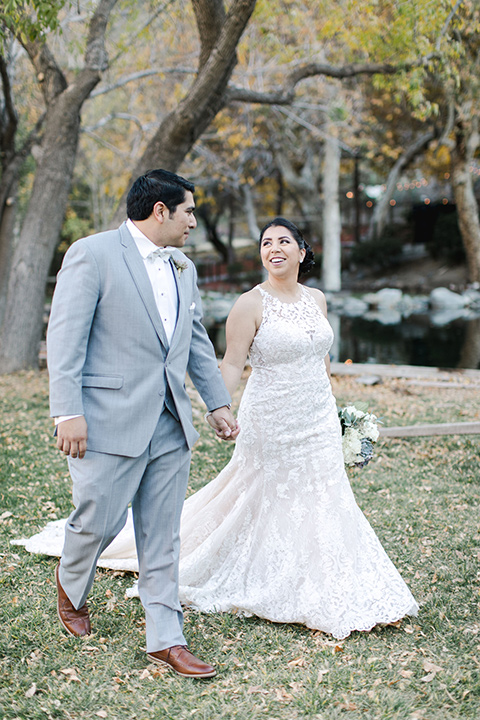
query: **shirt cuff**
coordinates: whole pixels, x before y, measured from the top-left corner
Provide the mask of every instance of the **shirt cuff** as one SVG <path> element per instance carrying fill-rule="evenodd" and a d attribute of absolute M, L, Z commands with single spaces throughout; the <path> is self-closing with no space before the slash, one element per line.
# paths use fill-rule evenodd
<path fill-rule="evenodd" d="M 64 421 L 70 420 L 78 417 L 82 417 L 82 415 L 81 414 L 77 414 L 75 415 L 60 416 L 54 418 L 55 424 L 56 425 Z"/>

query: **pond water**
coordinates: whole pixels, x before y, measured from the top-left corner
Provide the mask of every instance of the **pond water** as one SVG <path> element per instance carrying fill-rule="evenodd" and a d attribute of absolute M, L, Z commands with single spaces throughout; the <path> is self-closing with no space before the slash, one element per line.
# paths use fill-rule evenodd
<path fill-rule="evenodd" d="M 383 324 L 377 321 L 370 321 L 360 317 L 348 317 L 335 315 L 330 312 L 329 317 L 336 336 L 336 341 L 332 349 L 331 358 L 342 363 L 350 358 L 353 362 L 364 363 L 397 364 L 431 366 L 443 368 L 480 368 L 480 319 L 457 319 L 449 323 L 439 326 L 433 323 L 430 315 L 412 315 L 395 324 Z"/>
<path fill-rule="evenodd" d="M 384 324 L 378 321 L 355 317 L 342 316 L 329 312 L 329 319 L 335 334 L 335 341 L 331 353 L 332 361 L 343 362 L 349 359 L 356 363 L 370 363 L 427 366 L 445 368 L 469 368 L 480 369 L 480 318 L 469 319 L 460 318 L 443 325 L 436 325 L 429 314 L 409 316 L 394 324 Z M 211 322 L 207 329 L 219 356 L 223 356 L 225 349 L 224 322 Z"/>

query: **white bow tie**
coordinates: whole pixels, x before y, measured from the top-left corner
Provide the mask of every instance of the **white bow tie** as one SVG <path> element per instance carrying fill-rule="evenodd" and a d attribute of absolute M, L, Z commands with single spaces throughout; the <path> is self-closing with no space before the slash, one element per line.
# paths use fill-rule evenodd
<path fill-rule="evenodd" d="M 155 262 L 156 258 L 160 258 L 167 263 L 172 254 L 172 249 L 168 247 L 162 247 L 155 250 L 149 253 L 146 258 L 150 262 Z"/>

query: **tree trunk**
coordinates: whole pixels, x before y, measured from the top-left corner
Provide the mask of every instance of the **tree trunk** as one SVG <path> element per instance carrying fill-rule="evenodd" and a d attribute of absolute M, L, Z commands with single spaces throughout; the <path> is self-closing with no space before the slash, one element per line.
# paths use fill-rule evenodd
<path fill-rule="evenodd" d="M 47 122 L 48 128 L 43 145 L 43 154 L 35 175 L 35 180 L 27 212 L 13 256 L 7 291 L 7 300 L 1 335 L 0 372 L 10 372 L 18 369 L 37 366 L 39 344 L 41 337 L 45 287 L 51 260 L 58 242 L 68 197 L 78 141 L 79 125 L 78 107 L 71 107 L 59 101 Z"/>
<path fill-rule="evenodd" d="M 43 77 L 43 90 L 47 109 L 44 135 L 29 204 L 12 259 L 7 288 L 5 311 L 0 336 L 0 374 L 38 366 L 38 350 L 42 332 L 45 291 L 51 261 L 58 242 L 73 174 L 80 127 L 80 111 L 83 104 L 101 77 L 101 70 L 105 69 L 104 36 L 109 15 L 117 0 L 100 0 L 92 17 L 85 56 L 86 67 L 79 72 L 69 87 L 47 46 L 39 42 L 26 42 L 25 46 L 37 73 Z"/>
<path fill-rule="evenodd" d="M 471 282 L 480 282 L 480 227 L 478 206 L 475 195 L 472 176 L 469 167 L 479 143 L 479 134 L 475 126 L 466 138 L 465 132 L 461 125 L 456 126 L 456 144 L 451 154 L 452 174 L 452 187 L 457 209 L 458 223 L 466 255 L 468 277 Z"/>
<path fill-rule="evenodd" d="M 480 320 L 479 318 L 467 321 L 466 326 L 466 331 L 458 365 L 459 368 L 470 368 L 477 369 L 480 365 Z"/>
<path fill-rule="evenodd" d="M 249 233 L 252 240 L 258 240 L 260 235 L 260 229 L 257 222 L 256 212 L 250 185 L 244 183 L 241 188 L 244 199 L 244 208 L 247 218 Z"/>
<path fill-rule="evenodd" d="M 223 21 L 220 13 L 218 0 L 195 0 L 194 5 L 202 46 L 198 73 L 190 89 L 177 107 L 164 118 L 132 173 L 131 182 L 149 169 L 154 167 L 166 169 L 175 172 L 196 141 L 210 124 L 227 100 L 227 86 L 237 61 L 236 50 L 239 41 L 255 7 L 256 0 L 234 0 L 230 4 L 229 11 Z M 112 226 L 118 226 L 125 218 L 125 191 L 112 222 Z M 214 13 L 216 20 L 214 26 L 204 22 L 205 14 L 210 11 Z M 206 30 L 218 32 L 216 43 L 212 42 L 211 33 L 205 41 L 202 35 Z"/>
<path fill-rule="evenodd" d="M 309 239 L 314 242 L 320 235 L 318 227 L 320 215 L 320 203 L 318 187 L 320 172 L 320 156 L 313 147 L 309 147 L 300 172 L 294 167 L 288 154 L 284 152 L 282 148 L 276 147 L 275 152 L 275 159 L 281 174 L 304 219 L 304 223 L 308 230 Z"/>
<path fill-rule="evenodd" d="M 387 224 L 390 207 L 390 202 L 401 174 L 408 166 L 428 145 L 437 135 L 433 129 L 426 132 L 408 147 L 396 162 L 389 173 L 386 186 L 386 189 L 379 199 L 375 206 L 370 225 L 368 235 L 368 240 L 380 237 L 384 229 Z"/>
<path fill-rule="evenodd" d="M 8 185 L 10 192 L 5 199 L 2 207 L 0 204 L 0 328 L 2 324 L 6 303 L 6 292 L 2 292 L 1 289 L 7 286 L 14 246 L 15 221 L 16 199 L 18 187 L 18 178 Z"/>
<path fill-rule="evenodd" d="M 223 262 L 228 263 L 229 261 L 229 250 L 227 245 L 222 240 L 218 231 L 217 226 L 219 215 L 218 213 L 213 217 L 207 204 L 205 203 L 196 207 L 196 214 L 203 222 L 206 232 L 208 241 L 209 241 L 222 257 Z"/>
<path fill-rule="evenodd" d="M 326 139 L 323 175 L 323 247 L 322 266 L 323 288 L 328 291 L 341 291 L 341 225 L 339 195 L 340 169 L 340 148 L 337 138 L 330 136 Z"/>

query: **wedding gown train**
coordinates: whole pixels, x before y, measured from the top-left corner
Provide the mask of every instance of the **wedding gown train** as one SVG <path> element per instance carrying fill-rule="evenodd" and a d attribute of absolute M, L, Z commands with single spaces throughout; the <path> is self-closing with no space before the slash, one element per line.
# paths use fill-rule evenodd
<path fill-rule="evenodd" d="M 215 479 L 186 500 L 182 516 L 180 574 L 180 598 L 182 603 L 205 612 L 230 612 L 256 616 L 280 623 L 298 623 L 326 632 L 341 640 L 355 630 L 369 630 L 378 623 L 390 623 L 418 612 L 417 603 L 355 501 L 344 467 L 339 420 L 324 361 L 334 338 L 331 328 L 309 291 L 303 288 L 300 301 L 285 304 L 259 287 L 263 304 L 263 318 L 250 350 L 252 371 L 245 388 L 238 413 L 241 431 L 231 460 Z M 116 569 L 137 570 L 132 518 L 130 514 L 127 525 L 100 558 L 99 565 Z M 61 555 L 64 521 L 54 521 L 39 534 L 25 542 L 27 551 Z"/>

